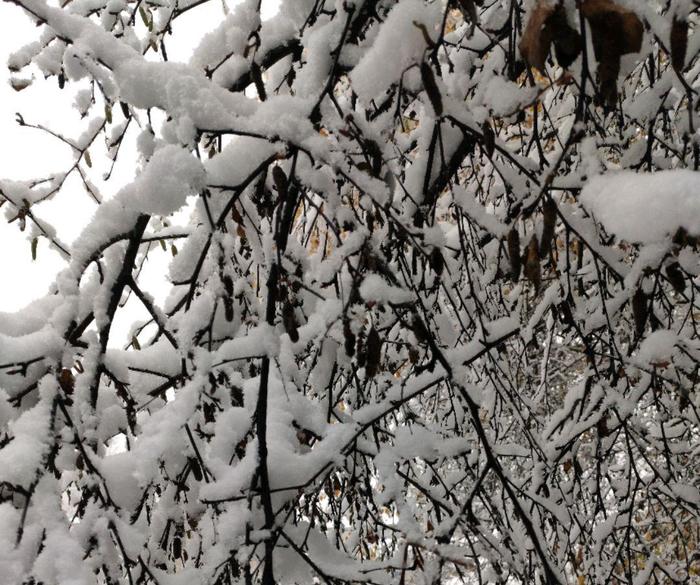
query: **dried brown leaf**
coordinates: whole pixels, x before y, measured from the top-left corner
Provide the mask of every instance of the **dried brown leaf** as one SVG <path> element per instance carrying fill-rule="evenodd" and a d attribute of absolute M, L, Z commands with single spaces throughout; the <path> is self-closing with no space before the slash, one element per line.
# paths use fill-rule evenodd
<path fill-rule="evenodd" d="M 581 7 L 582 14 L 588 20 L 591 30 L 594 52 L 598 65 L 598 74 L 600 86 L 600 95 L 602 102 L 608 106 L 614 106 L 617 99 L 617 80 L 620 69 L 620 57 L 625 54 L 639 52 L 641 48 L 644 29 L 641 21 L 635 13 L 620 6 L 609 0 L 585 0 Z"/>
<path fill-rule="evenodd" d="M 549 54 L 550 46 L 552 41 L 551 30 L 546 26 L 548 20 L 555 11 L 555 6 L 549 4 L 548 2 L 540 0 L 531 12 L 521 40 L 519 46 L 520 51 L 524 59 L 529 65 L 538 69 L 544 71 L 546 60 Z"/>

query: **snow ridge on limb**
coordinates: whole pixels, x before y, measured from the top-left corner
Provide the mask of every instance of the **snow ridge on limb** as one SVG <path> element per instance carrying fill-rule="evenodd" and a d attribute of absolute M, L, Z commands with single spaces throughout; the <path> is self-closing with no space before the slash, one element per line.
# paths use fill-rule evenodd
<path fill-rule="evenodd" d="M 44 238 L 68 261 L 48 295 L 15 314 L 0 313 L 0 567 L 12 582 L 77 583 L 429 583 L 548 583 L 688 581 L 699 571 L 693 555 L 698 523 L 698 342 L 697 137 L 697 6 L 599 0 L 512 1 L 509 6 L 478 0 L 282 1 L 277 16 L 263 21 L 258 0 L 236 4 L 75 0 L 57 8 L 38 0 L 12 0 L 42 25 L 37 39 L 9 59 L 14 74 L 35 66 L 64 92 L 77 88 L 76 107 L 85 124 L 69 137 L 20 116 L 19 124 L 53 134 L 71 150 L 73 166 L 38 181 L 0 181 L 8 229 L 27 229 L 33 255 Z M 95 204 L 95 215 L 72 245 L 66 245 L 37 208 L 60 199 L 70 176 Z M 103 198 L 90 174 L 122 163 L 129 139 L 136 144 L 131 182 Z M 211 25 L 186 64 L 168 57 L 199 9 Z M 162 303 L 149 290 L 148 266 L 167 253 L 170 294 Z M 113 333 L 135 304 L 145 316 L 122 342 Z M 188 226 L 170 225 L 185 212 Z"/>

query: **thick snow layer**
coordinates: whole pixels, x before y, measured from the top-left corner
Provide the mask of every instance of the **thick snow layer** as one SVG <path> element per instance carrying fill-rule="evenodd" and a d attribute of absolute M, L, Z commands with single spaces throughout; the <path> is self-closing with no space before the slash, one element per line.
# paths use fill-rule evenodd
<path fill-rule="evenodd" d="M 674 352 L 675 345 L 678 341 L 678 335 L 670 330 L 662 329 L 651 333 L 641 344 L 638 357 L 642 364 L 655 363 L 662 362 L 671 358 Z"/>
<path fill-rule="evenodd" d="M 188 195 L 203 187 L 204 183 L 204 170 L 202 164 L 186 150 L 174 145 L 167 145 L 156 152 L 125 197 L 129 207 L 138 211 L 149 214 L 169 215 L 183 206 Z"/>
<path fill-rule="evenodd" d="M 623 171 L 593 177 L 585 186 L 580 197 L 581 203 L 603 226 L 607 232 L 627 241 L 640 243 L 658 241 L 676 232 L 680 226 L 692 235 L 700 235 L 700 173 L 688 170 L 671 170 L 652 173 L 638 173 Z"/>
<path fill-rule="evenodd" d="M 374 274 L 366 277 L 360 288 L 360 294 L 366 301 L 370 301 L 383 303 L 387 302 L 400 304 L 405 303 L 410 303 L 412 300 L 412 294 L 408 291 L 390 285 L 383 280 L 381 276 Z"/>
<path fill-rule="evenodd" d="M 420 61 L 427 46 L 423 34 L 416 23 L 423 25 L 429 34 L 436 38 L 434 28 L 439 22 L 441 14 L 439 3 L 425 5 L 422 0 L 403 0 L 393 7 L 372 46 L 365 54 L 353 71 L 351 78 L 353 88 L 361 98 L 368 101 L 384 92 L 390 85 L 398 80 L 407 68 Z"/>

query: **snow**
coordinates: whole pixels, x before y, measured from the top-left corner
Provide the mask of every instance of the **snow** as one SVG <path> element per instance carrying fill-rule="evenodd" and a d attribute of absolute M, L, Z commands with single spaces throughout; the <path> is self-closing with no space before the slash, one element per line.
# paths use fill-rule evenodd
<path fill-rule="evenodd" d="M 658 363 L 670 360 L 674 353 L 674 349 L 679 339 L 677 334 L 671 331 L 664 329 L 660 329 L 648 335 L 644 340 L 639 349 L 638 358 L 641 363 L 648 364 Z"/>
<path fill-rule="evenodd" d="M 484 88 L 479 93 L 477 100 L 480 96 L 485 106 L 496 116 L 508 116 L 518 112 L 530 105 L 536 98 L 539 90 L 537 87 L 523 88 L 511 81 L 507 80 L 500 76 L 494 76 L 489 80 L 484 82 Z"/>
<path fill-rule="evenodd" d="M 360 294 L 366 301 L 371 302 L 401 304 L 410 303 L 413 297 L 409 291 L 390 285 L 379 275 L 374 274 L 366 277 L 360 287 Z"/>
<path fill-rule="evenodd" d="M 50 447 L 51 438 L 50 427 L 50 406 L 49 401 L 42 401 L 34 407 L 26 411 L 18 418 L 9 422 L 8 429 L 12 439 L 0 452 L 0 483 L 5 482 L 28 489 L 40 474 L 43 463 L 43 459 L 47 454 Z"/>
<path fill-rule="evenodd" d="M 240 184 L 257 168 L 261 161 L 274 155 L 279 150 L 266 141 L 246 136 L 242 136 L 235 139 L 220 152 L 204 163 L 208 174 L 208 182 L 213 185 L 220 185 L 235 186 Z"/>
<path fill-rule="evenodd" d="M 185 149 L 175 145 L 167 145 L 156 151 L 142 172 L 123 195 L 127 207 L 146 214 L 170 215 L 185 205 L 187 196 L 197 192 L 203 188 L 205 183 L 205 171 L 201 163 Z"/>
<path fill-rule="evenodd" d="M 398 82 L 404 71 L 421 60 L 427 45 L 421 30 L 414 23 L 423 24 L 433 41 L 437 36 L 435 29 L 439 25 L 441 14 L 441 5 L 436 2 L 427 5 L 421 0 L 401 0 L 391 10 L 372 45 L 367 51 L 353 70 L 351 77 L 352 87 L 361 98 L 367 102 L 383 93 L 392 84 Z"/>
<path fill-rule="evenodd" d="M 636 124 L 604 137 L 596 124 L 578 126 L 590 136 L 565 153 L 561 150 L 576 120 L 576 85 L 535 86 L 508 78 L 507 43 L 492 42 L 509 18 L 499 3 L 478 6 L 480 24 L 464 23 L 455 3 L 425 0 L 387 2 L 284 0 L 279 16 L 261 24 L 256 0 L 245 0 L 216 19 L 187 64 L 152 51 L 144 23 L 127 24 L 135 4 L 119 0 L 75 0 L 59 10 L 39 0 L 16 0 L 45 22 L 42 42 L 28 47 L 12 60 L 81 78 L 74 101 L 79 111 L 101 113 L 83 121 L 71 152 L 80 166 L 74 182 L 91 179 L 82 148 L 104 158 L 102 142 L 129 133 L 128 185 L 105 192 L 90 223 L 73 243 L 69 268 L 60 273 L 51 293 L 17 314 L 0 314 L 0 501 L 17 486 L 32 490 L 22 542 L 15 542 L 24 497 L 19 491 L 0 503 L 0 570 L 13 582 L 91 583 L 103 565 L 114 581 L 154 579 L 165 584 L 214 582 L 236 562 L 258 570 L 266 552 L 263 540 L 274 535 L 276 582 L 335 580 L 380 583 L 453 581 L 453 566 L 480 563 L 482 580 L 535 581 L 545 558 L 556 576 L 573 567 L 567 553 L 583 545 L 604 580 L 616 571 L 606 553 L 634 522 L 621 499 L 633 465 L 650 496 L 698 503 L 693 470 L 682 463 L 697 423 L 691 377 L 700 348 L 694 333 L 695 298 L 672 289 L 663 272 L 676 260 L 690 280 L 698 275 L 698 253 L 691 244 L 680 250 L 669 241 L 680 226 L 700 236 L 697 173 L 682 170 L 641 173 L 600 170 L 641 160 L 647 111 L 663 108 L 671 145 L 654 145 L 652 164 L 661 169 L 682 163 L 676 159 L 683 97 L 664 61 L 652 96 L 642 81 L 631 98 Z M 540 197 L 549 188 L 557 203 L 557 249 L 539 260 L 543 287 L 508 278 L 507 234 L 515 227 L 524 244 L 543 233 Z M 29 203 L 33 212 L 68 175 L 57 172 L 38 182 L 1 180 L 8 220 Z M 118 319 L 130 319 L 130 304 L 155 304 L 132 329 L 141 343 L 105 350 L 97 333 L 110 327 L 107 309 L 116 293 Z M 172 280 L 171 294 L 161 308 L 144 274 L 159 249 L 157 239 L 181 236 L 159 277 Z M 144 6 L 158 28 L 171 22 L 176 43 L 187 6 L 199 11 L 198 0 L 154 2 Z M 631 296 L 641 285 L 656 316 L 640 339 L 633 335 Z M 422 88 L 418 64 L 429 63 L 448 114 L 437 121 Z M 279 248 L 284 202 L 299 194 L 288 243 Z M 478 143 L 486 122 L 498 133 L 498 151 L 490 157 Z M 267 95 L 237 85 L 259 64 Z M 531 118 L 507 119 L 537 97 L 539 144 Z M 80 339 L 68 339 L 67 330 L 94 315 Z M 272 169 L 294 180 L 288 192 L 276 188 Z M 638 249 L 601 238 L 600 230 L 643 246 Z M 342 47 L 334 79 L 335 48 L 347 31 L 351 40 Z M 180 536 L 188 557 L 173 554 L 173 534 Z M 124 266 L 124 253 L 132 241 L 136 267 Z M 77 464 L 78 439 L 89 456 L 88 466 Z M 669 507 L 662 522 L 677 523 L 680 508 Z M 446 16 L 445 44 L 431 51 Z M 263 453 L 271 494 L 261 489 Z M 470 552 L 461 546 L 470 529 L 477 537 Z M 123 271 L 138 282 L 124 287 L 115 280 Z M 367 334 L 374 328 L 382 340 L 379 354 Z M 112 105 L 113 123 L 101 118 L 105 101 Z M 290 307 L 300 339 L 290 340 Z M 278 274 L 277 299 L 271 303 L 272 274 Z M 275 517 L 273 527 L 265 516 L 266 495 Z M 76 375 L 73 389 L 65 380 L 65 367 Z M 329 87 L 313 122 L 309 114 Z M 444 256 L 444 271 L 435 263 L 434 249 Z M 462 165 L 445 172 L 458 152 Z M 401 81 L 402 96 L 386 94 Z M 564 323 L 568 306 L 576 327 Z M 181 215 L 189 225 L 173 228 Z"/>
<path fill-rule="evenodd" d="M 651 173 L 637 173 L 630 171 L 618 171 L 592 177 L 584 186 L 579 199 L 583 205 L 604 227 L 607 232 L 631 243 L 642 243 L 658 241 L 673 236 L 681 226 L 691 235 L 700 235 L 700 172 L 688 170 L 670 170 Z"/>

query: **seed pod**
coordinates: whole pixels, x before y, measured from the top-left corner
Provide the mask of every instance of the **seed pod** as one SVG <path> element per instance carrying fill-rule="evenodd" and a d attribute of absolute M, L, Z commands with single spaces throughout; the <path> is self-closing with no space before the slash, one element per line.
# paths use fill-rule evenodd
<path fill-rule="evenodd" d="M 284 327 L 292 342 L 296 343 L 299 339 L 298 328 L 294 307 L 291 302 L 286 302 L 283 306 L 282 313 L 283 323 Z"/>
<path fill-rule="evenodd" d="M 367 359 L 367 355 L 365 351 L 365 340 L 361 331 L 357 339 L 356 347 L 357 359 L 357 365 L 359 369 L 365 367 Z"/>
<path fill-rule="evenodd" d="M 422 82 L 427 95 L 430 101 L 436 116 L 441 116 L 443 112 L 442 98 L 431 68 L 428 63 L 422 61 L 420 68 Z"/>
<path fill-rule="evenodd" d="M 575 322 L 568 302 L 564 300 L 558 307 L 561 322 L 569 328 L 575 327 Z"/>
<path fill-rule="evenodd" d="M 413 223 L 414 227 L 421 228 L 422 228 L 425 222 L 425 215 L 422 210 L 418 208 L 415 213 L 413 219 Z"/>
<path fill-rule="evenodd" d="M 605 414 L 598 420 L 597 427 L 598 432 L 601 437 L 605 437 L 609 435 L 610 431 L 608 425 L 608 416 L 609 415 Z"/>
<path fill-rule="evenodd" d="M 674 70 L 680 73 L 684 69 L 688 40 L 688 32 L 689 26 L 687 20 L 679 20 L 675 15 L 672 22 L 670 37 L 670 42 L 671 60 Z"/>
<path fill-rule="evenodd" d="M 280 201 L 285 201 L 287 194 L 288 182 L 287 177 L 283 170 L 278 166 L 272 166 L 272 176 L 274 184 L 278 192 Z"/>
<path fill-rule="evenodd" d="M 267 97 L 261 70 L 259 64 L 254 61 L 251 63 L 250 70 L 252 79 L 253 79 L 256 90 L 261 101 L 265 101 Z"/>
<path fill-rule="evenodd" d="M 366 213 L 366 217 L 367 229 L 371 234 L 374 230 L 374 221 L 375 223 L 374 213 L 370 210 L 369 209 Z"/>
<path fill-rule="evenodd" d="M 189 458 L 189 464 L 192 474 L 196 481 L 202 481 L 203 476 L 201 468 L 199 462 L 196 458 Z"/>
<path fill-rule="evenodd" d="M 225 318 L 227 322 L 232 322 L 234 318 L 234 312 L 232 296 L 234 292 L 232 278 L 228 275 L 224 275 L 222 278 L 222 283 L 224 286 L 225 293 L 223 297 L 224 313 Z"/>
<path fill-rule="evenodd" d="M 120 106 L 122 113 L 125 118 L 128 118 L 130 114 L 128 106 L 125 102 L 121 101 L 120 102 Z"/>
<path fill-rule="evenodd" d="M 377 331 L 376 328 L 372 327 L 367 337 L 366 344 L 366 372 L 368 377 L 374 377 L 379 370 L 381 354 L 381 340 Z"/>
<path fill-rule="evenodd" d="M 533 235 L 528 245 L 526 253 L 525 262 L 524 273 L 526 277 L 534 286 L 536 292 L 538 292 L 541 284 L 541 268 L 537 238 Z"/>
<path fill-rule="evenodd" d="M 488 157 L 491 158 L 494 153 L 495 149 L 495 134 L 491 126 L 487 120 L 482 126 L 482 130 L 483 136 L 482 141 L 482 145 Z"/>
<path fill-rule="evenodd" d="M 445 262 L 440 248 L 434 247 L 431 252 L 429 258 L 429 263 L 433 271 L 439 276 L 441 275 L 444 269 Z"/>
<path fill-rule="evenodd" d="M 215 409 L 214 405 L 208 402 L 205 402 L 202 408 L 204 419 L 206 423 L 210 423 L 215 421 L 215 415 L 214 411 Z"/>
<path fill-rule="evenodd" d="M 222 279 L 222 283 L 223 283 L 226 294 L 226 295 L 230 297 L 233 296 L 233 283 L 231 277 L 228 275 L 224 275 Z"/>
<path fill-rule="evenodd" d="M 227 322 L 232 322 L 234 318 L 234 314 L 233 303 L 232 299 L 229 297 L 224 297 L 223 301 L 224 307 L 224 315 Z"/>
<path fill-rule="evenodd" d="M 513 281 L 518 281 L 520 277 L 521 269 L 520 240 L 519 233 L 515 227 L 508 232 L 507 239 L 508 252 L 509 256 L 511 273 L 511 277 Z"/>
<path fill-rule="evenodd" d="M 418 315 L 414 315 L 412 322 L 412 329 L 414 334 L 416 338 L 419 343 L 427 343 L 430 334 L 423 321 Z"/>
<path fill-rule="evenodd" d="M 540 249 L 539 248 L 540 258 L 545 258 L 551 249 L 555 234 L 556 218 L 557 206 L 551 198 L 547 198 L 543 205 L 543 225 Z"/>
<path fill-rule="evenodd" d="M 666 274 L 675 291 L 679 294 L 685 292 L 686 285 L 685 278 L 681 270 L 678 262 L 672 262 L 666 266 Z"/>
<path fill-rule="evenodd" d="M 243 393 L 242 389 L 236 386 L 232 386 L 230 389 L 230 395 L 231 405 L 235 407 L 239 407 L 243 405 Z"/>
<path fill-rule="evenodd" d="M 647 318 L 648 309 L 647 304 L 647 298 L 641 287 L 639 287 L 632 298 L 632 309 L 635 326 L 635 330 L 638 337 L 643 334 Z"/>
<path fill-rule="evenodd" d="M 182 555 L 182 546 L 181 537 L 177 536 L 173 538 L 172 547 L 172 551 L 174 559 L 180 559 Z"/>
<path fill-rule="evenodd" d="M 73 393 L 75 381 L 75 379 L 70 369 L 64 367 L 60 372 L 58 378 L 59 385 L 65 394 L 69 395 Z"/>
<path fill-rule="evenodd" d="M 345 352 L 349 357 L 353 356 L 355 352 L 355 348 L 356 338 L 354 334 L 351 329 L 350 323 L 348 319 L 344 319 L 343 324 L 344 346 Z"/>

